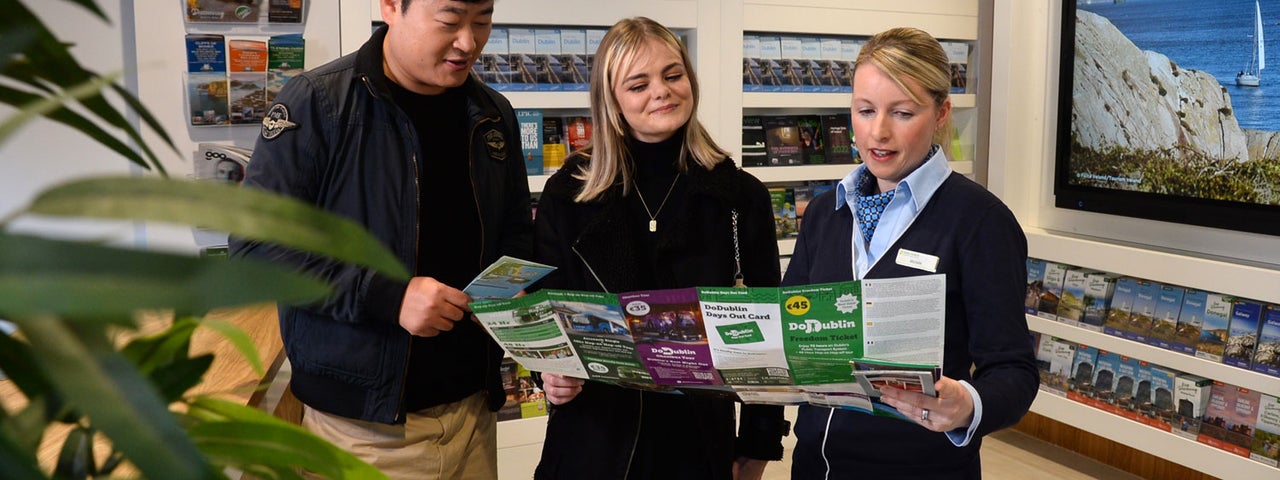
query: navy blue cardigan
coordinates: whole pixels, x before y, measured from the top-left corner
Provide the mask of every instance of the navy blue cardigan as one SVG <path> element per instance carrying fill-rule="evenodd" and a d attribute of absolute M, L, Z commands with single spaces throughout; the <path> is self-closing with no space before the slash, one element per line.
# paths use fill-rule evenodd
<path fill-rule="evenodd" d="M 984 413 L 971 444 L 956 448 L 946 436 L 911 423 L 848 411 L 803 406 L 795 429 L 798 441 L 793 460 L 793 478 L 846 478 L 855 474 L 893 478 L 977 478 L 981 475 L 978 453 L 983 435 L 1015 424 L 1028 410 L 1038 388 L 1038 377 L 1022 304 L 1026 277 L 1025 262 L 1027 251 L 1025 236 L 1011 211 L 985 188 L 955 172 L 950 175 L 910 226 L 869 271 L 865 278 L 894 278 L 930 274 L 895 262 L 899 248 L 939 257 L 937 272 L 946 274 L 946 324 L 944 358 L 944 376 L 969 382 L 981 396 Z M 848 204 L 835 210 L 835 190 L 815 198 L 807 208 L 804 223 L 782 285 L 802 285 L 854 279 L 851 242 L 855 220 Z M 830 463 L 830 477 L 824 476 Z"/>

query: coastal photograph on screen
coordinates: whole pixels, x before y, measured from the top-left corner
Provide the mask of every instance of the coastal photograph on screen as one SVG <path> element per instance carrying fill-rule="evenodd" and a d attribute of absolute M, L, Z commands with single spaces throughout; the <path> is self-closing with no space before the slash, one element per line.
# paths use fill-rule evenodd
<path fill-rule="evenodd" d="M 1057 146 L 1054 191 L 1056 207 L 1280 236 L 1280 57 L 1280 0 L 1063 0 Z"/>

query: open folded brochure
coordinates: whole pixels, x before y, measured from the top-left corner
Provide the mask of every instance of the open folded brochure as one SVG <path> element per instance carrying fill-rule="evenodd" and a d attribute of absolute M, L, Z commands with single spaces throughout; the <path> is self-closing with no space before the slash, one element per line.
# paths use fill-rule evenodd
<path fill-rule="evenodd" d="M 945 275 L 892 278 L 773 288 L 703 287 L 608 294 L 597 292 L 544 290 L 518 298 L 477 302 L 470 305 L 481 323 L 512 358 L 530 370 L 637 387 L 730 395 L 746 403 L 809 404 L 852 409 L 898 417 L 894 409 L 878 402 L 880 384 L 936 395 L 934 384 L 941 374 L 945 325 Z"/>
<path fill-rule="evenodd" d="M 503 256 L 488 267 L 474 278 L 463 290 L 475 301 L 511 298 L 555 269 L 555 267 L 507 256 Z"/>

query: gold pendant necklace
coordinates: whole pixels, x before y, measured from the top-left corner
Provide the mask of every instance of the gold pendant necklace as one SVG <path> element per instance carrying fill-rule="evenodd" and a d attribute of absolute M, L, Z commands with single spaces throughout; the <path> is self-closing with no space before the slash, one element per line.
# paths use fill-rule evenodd
<path fill-rule="evenodd" d="M 680 176 L 678 172 L 662 201 L 656 211 L 651 212 L 648 207 L 639 188 L 638 183 L 633 182 L 637 194 L 646 212 L 650 219 L 648 226 L 649 232 L 653 233 L 657 231 L 657 222 L 656 218 L 665 205 L 671 194 Z"/>

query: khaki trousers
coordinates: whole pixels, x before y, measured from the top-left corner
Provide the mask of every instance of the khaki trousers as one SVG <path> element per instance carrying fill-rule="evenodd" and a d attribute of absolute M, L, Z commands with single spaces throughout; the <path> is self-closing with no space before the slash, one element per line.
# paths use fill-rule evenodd
<path fill-rule="evenodd" d="M 303 427 L 382 471 L 392 479 L 435 480 L 493 480 L 497 477 L 496 414 L 487 408 L 487 395 L 482 391 L 460 401 L 409 413 L 405 425 L 392 425 L 362 421 L 334 415 L 305 407 L 302 422 Z"/>

